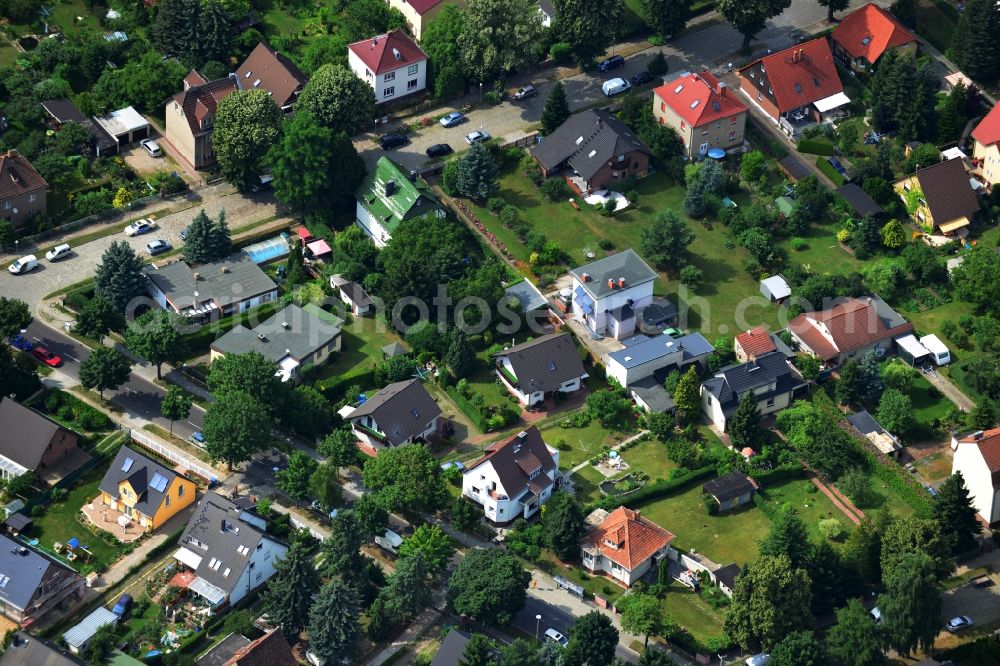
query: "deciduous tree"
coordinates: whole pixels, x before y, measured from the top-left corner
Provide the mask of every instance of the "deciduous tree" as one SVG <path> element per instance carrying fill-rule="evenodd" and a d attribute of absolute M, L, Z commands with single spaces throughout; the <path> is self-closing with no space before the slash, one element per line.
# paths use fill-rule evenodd
<path fill-rule="evenodd" d="M 101 342 L 109 332 L 121 328 L 123 321 L 122 315 L 114 310 L 114 306 L 105 298 L 100 296 L 96 296 L 87 302 L 77 316 L 73 329 L 78 334 Z"/>
<path fill-rule="evenodd" d="M 375 97 L 372 87 L 360 79 L 348 68 L 340 64 L 327 64 L 319 68 L 304 87 L 296 104 L 297 112 L 308 111 L 319 125 L 330 130 L 335 135 L 342 133 L 352 136 L 365 127 L 369 127 L 376 116 Z"/>
<path fill-rule="evenodd" d="M 625 631 L 644 637 L 644 649 L 648 649 L 648 640 L 651 635 L 661 635 L 663 623 L 663 613 L 661 600 L 651 594 L 641 593 L 636 593 L 626 597 L 621 617 L 622 627 Z"/>
<path fill-rule="evenodd" d="M 749 54 L 751 42 L 755 35 L 765 28 L 767 20 L 778 15 L 791 5 L 791 0 L 719 0 L 716 6 L 719 12 L 732 24 L 735 29 L 743 35 L 742 51 Z"/>
<path fill-rule="evenodd" d="M 619 634 L 608 616 L 598 611 L 591 611 L 576 620 L 573 626 L 572 634 L 565 653 L 564 662 L 565 666 L 610 666 L 613 661 L 619 638 Z"/>
<path fill-rule="evenodd" d="M 236 91 L 227 96 L 218 104 L 212 138 L 213 147 L 222 173 L 227 180 L 242 191 L 249 191 L 254 184 L 258 182 L 268 151 L 280 140 L 282 112 L 264 89 L 250 89 Z"/>
<path fill-rule="evenodd" d="M 1000 303 L 996 297 L 1000 290 L 1000 255 L 984 245 L 980 244 L 964 254 L 965 260 L 951 273 L 951 280 L 954 286 L 956 296 L 985 310 L 1000 311 Z"/>
<path fill-rule="evenodd" d="M 685 28 L 690 15 L 690 0 L 642 0 L 643 17 L 646 23 L 653 32 L 663 40 L 670 39 Z"/>
<path fill-rule="evenodd" d="M 877 412 L 877 419 L 888 431 L 904 436 L 909 433 L 915 423 L 915 413 L 909 396 L 893 388 L 887 388 L 881 395 Z"/>
<path fill-rule="evenodd" d="M 412 512 L 426 510 L 434 510 L 442 506 L 447 496 L 439 463 L 422 444 L 410 444 L 381 451 L 378 457 L 365 461 L 363 473 L 365 486 L 385 499 L 387 507 L 394 511 Z"/>
<path fill-rule="evenodd" d="M 318 447 L 319 453 L 336 468 L 349 467 L 358 461 L 357 438 L 349 427 L 344 426 L 335 430 L 325 437 Z"/>
<path fill-rule="evenodd" d="M 540 12 L 533 0 L 471 0 L 467 5 L 463 30 L 458 40 L 466 69 L 474 80 L 490 81 L 501 77 L 510 70 L 532 63 L 539 44 L 543 41 L 544 29 Z"/>
<path fill-rule="evenodd" d="M 19 299 L 0 296 L 0 341 L 5 342 L 29 326 L 33 320 L 33 316 L 27 304 Z"/>
<path fill-rule="evenodd" d="M 659 210 L 650 223 L 640 231 L 640 252 L 658 268 L 674 273 L 689 262 L 689 247 L 695 236 L 686 222 L 670 209 Z"/>
<path fill-rule="evenodd" d="M 827 8 L 828 11 L 827 16 L 827 23 L 834 23 L 834 13 L 838 11 L 842 11 L 848 8 L 850 4 L 850 0 L 817 0 L 818 4 Z"/>
<path fill-rule="evenodd" d="M 272 441 L 271 429 L 272 423 L 268 410 L 255 399 L 252 395 L 241 390 L 233 390 L 215 395 L 216 399 L 209 407 L 204 415 L 202 428 L 206 441 L 205 448 L 213 461 L 225 461 L 230 469 L 235 464 L 249 460 L 252 454 L 267 447 Z"/>
<path fill-rule="evenodd" d="M 328 511 L 341 502 L 343 495 L 342 488 L 338 482 L 338 476 L 337 469 L 327 461 L 318 465 L 308 480 L 308 488 L 309 496 L 317 500 L 324 511 Z"/>
<path fill-rule="evenodd" d="M 497 549 L 474 549 L 461 561 L 448 581 L 447 602 L 454 612 L 467 615 L 482 623 L 503 625 L 509 623 L 515 613 L 523 607 L 527 588 L 531 577 L 514 555 Z"/>
<path fill-rule="evenodd" d="M 954 565 L 949 540 L 942 536 L 938 523 L 934 520 L 914 517 L 910 517 L 895 520 L 888 525 L 882 536 L 880 561 L 883 581 L 888 581 L 894 574 L 899 562 L 909 554 L 916 553 L 924 553 L 932 559 L 934 570 L 939 580 L 943 580 L 953 573 Z"/>
<path fill-rule="evenodd" d="M 157 379 L 161 379 L 161 367 L 164 362 L 175 362 L 183 356 L 185 341 L 179 330 L 183 324 L 179 316 L 171 312 L 156 309 L 148 311 L 129 324 L 124 335 L 125 343 L 128 349 L 156 367 Z"/>
<path fill-rule="evenodd" d="M 176 385 L 171 385 L 167 390 L 160 404 L 161 416 L 170 420 L 170 433 L 172 436 L 172 429 L 173 425 L 176 420 L 187 419 L 190 414 L 192 403 L 192 396 Z"/>
<path fill-rule="evenodd" d="M 128 359 L 116 350 L 112 348 L 101 346 L 94 350 L 90 354 L 80 365 L 79 378 L 82 385 L 88 389 L 97 389 L 103 399 L 103 391 L 107 389 L 115 390 L 127 381 L 131 372 L 131 366 Z"/>
<path fill-rule="evenodd" d="M 241 391 L 252 397 L 265 412 L 270 415 L 276 414 L 286 404 L 288 397 L 288 388 L 275 374 L 275 364 L 257 352 L 247 352 L 240 354 L 227 354 L 213 362 L 207 379 L 209 389 L 216 398 L 224 394 L 235 391 Z"/>
<path fill-rule="evenodd" d="M 771 652 L 773 666 L 826 666 L 828 662 L 825 645 L 810 631 L 800 630 L 789 634 L 778 643 Z"/>
<path fill-rule="evenodd" d="M 930 650 L 940 629 L 941 595 L 935 563 L 926 553 L 910 552 L 901 557 L 886 578 L 886 592 L 880 595 L 878 605 L 883 617 L 881 626 L 886 643 L 905 657 L 918 647 L 924 651 Z"/>
<path fill-rule="evenodd" d="M 466 77 L 462 53 L 459 46 L 459 39 L 464 30 L 465 14 L 458 6 L 448 5 L 434 16 L 422 32 L 420 43 L 421 49 L 427 54 L 429 63 L 427 85 L 436 99 L 448 99 L 459 95 L 466 86 Z"/>
<path fill-rule="evenodd" d="M 755 561 L 748 563 L 737 578 L 730 608 L 725 617 L 724 626 L 726 634 L 747 650 L 758 645 L 769 651 L 785 636 L 796 630 L 809 628 L 812 621 L 810 609 L 811 597 L 809 576 L 803 569 L 794 569 L 786 555 L 776 557 L 762 556 Z"/>
<path fill-rule="evenodd" d="M 438 526 L 425 524 L 416 528 L 411 536 L 405 538 L 398 550 L 400 558 L 420 557 L 426 574 L 436 576 L 443 571 L 455 550 L 450 537 Z"/>
<path fill-rule="evenodd" d="M 883 661 L 883 656 L 880 643 L 879 628 L 873 621 L 867 609 L 856 599 L 851 599 L 846 606 L 836 610 L 836 623 L 827 633 L 827 644 L 830 654 L 847 666 L 875 666 Z"/>
<path fill-rule="evenodd" d="M 309 482 L 319 464 L 306 453 L 300 450 L 295 450 L 288 457 L 286 467 L 275 474 L 277 487 L 288 496 L 296 501 L 304 499 L 309 496 Z"/>
<path fill-rule="evenodd" d="M 577 556 L 579 552 L 579 542 L 585 529 L 584 516 L 579 503 L 573 495 L 562 491 L 553 493 L 543 508 L 542 520 L 543 530 L 548 544 L 560 559 L 568 561 Z"/>
<path fill-rule="evenodd" d="M 625 8 L 624 0 L 609 0 L 602 2 L 593 2 L 589 0 L 554 0 L 553 7 L 556 14 L 553 27 L 561 40 L 571 45 L 578 59 L 583 63 L 603 54 L 614 41 L 617 27 L 621 23 Z"/>

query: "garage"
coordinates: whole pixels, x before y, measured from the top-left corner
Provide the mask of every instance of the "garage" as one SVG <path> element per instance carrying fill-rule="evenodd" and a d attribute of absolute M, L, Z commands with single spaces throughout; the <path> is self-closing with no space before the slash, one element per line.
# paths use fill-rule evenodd
<path fill-rule="evenodd" d="M 106 131 L 108 135 L 112 137 L 120 150 L 122 146 L 148 138 L 150 131 L 150 123 L 132 107 L 130 106 L 101 116 L 95 116 L 94 119 L 102 129 Z"/>

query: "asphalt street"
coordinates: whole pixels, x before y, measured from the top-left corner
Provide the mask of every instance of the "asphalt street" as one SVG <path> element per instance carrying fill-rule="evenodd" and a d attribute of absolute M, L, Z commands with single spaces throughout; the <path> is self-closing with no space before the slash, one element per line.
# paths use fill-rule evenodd
<path fill-rule="evenodd" d="M 528 635 L 535 636 L 540 640 L 545 640 L 545 630 L 552 628 L 569 638 L 576 619 L 573 615 L 543 600 L 529 594 L 526 598 L 525 606 L 515 615 L 513 625 Z M 627 662 L 633 662 L 636 656 L 635 652 L 624 646 L 620 641 L 616 648 L 616 656 Z M 536 616 L 542 616 L 538 620 Z"/>

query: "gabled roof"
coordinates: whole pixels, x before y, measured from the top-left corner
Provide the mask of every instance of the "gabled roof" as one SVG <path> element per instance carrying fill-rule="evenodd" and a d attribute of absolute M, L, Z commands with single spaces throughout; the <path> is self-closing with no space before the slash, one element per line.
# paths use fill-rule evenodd
<path fill-rule="evenodd" d="M 226 662 L 224 666 L 298 666 L 298 662 L 295 658 L 285 636 L 279 627 L 268 632 L 263 636 L 241 648 Z"/>
<path fill-rule="evenodd" d="M 622 251 L 569 271 L 581 283 L 581 287 L 593 298 L 602 298 L 617 290 L 623 289 L 619 285 L 620 278 L 625 278 L 625 288 L 653 281 L 658 275 L 632 248 Z M 615 281 L 615 288 L 608 287 L 608 279 Z M 587 279 L 583 277 L 586 273 Z"/>
<path fill-rule="evenodd" d="M 992 108 L 973 130 L 971 134 L 973 139 L 984 146 L 989 146 L 1000 142 L 1000 105 L 997 105 Z"/>
<path fill-rule="evenodd" d="M 384 34 L 378 35 L 349 44 L 348 48 L 376 75 L 388 72 L 420 62 L 427 60 L 427 56 L 412 39 L 401 30 L 397 29 Z"/>
<path fill-rule="evenodd" d="M 452 629 L 445 638 L 430 664 L 430 666 L 459 666 L 470 637 L 457 629 Z"/>
<path fill-rule="evenodd" d="M 70 99 L 63 98 L 41 102 L 41 104 L 46 111 L 55 121 L 61 124 L 70 121 L 82 123 L 88 119 L 75 105 Z"/>
<path fill-rule="evenodd" d="M 875 215 L 883 213 L 883 208 L 868 195 L 861 187 L 854 183 L 848 183 L 836 189 L 834 192 L 844 198 L 853 208 L 857 214 L 862 217 L 869 215 Z"/>
<path fill-rule="evenodd" d="M 692 128 L 723 118 L 747 111 L 747 106 L 727 90 L 724 84 L 708 71 L 698 74 L 685 72 L 672 81 L 654 89 L 654 105 L 658 99 L 663 102 L 688 123 Z"/>
<path fill-rule="evenodd" d="M 842 353 L 848 353 L 913 330 L 913 326 L 875 295 L 867 298 L 851 298 L 843 300 L 823 311 L 807 312 L 800 314 L 789 323 L 789 329 L 799 337 L 814 354 L 825 360 L 829 360 Z"/>
<path fill-rule="evenodd" d="M 146 456 L 127 446 L 122 446 L 100 483 L 99 489 L 115 499 L 119 499 L 119 484 L 127 480 L 138 498 L 133 508 L 146 516 L 153 517 L 160 506 L 173 480 L 180 475 L 176 472 L 163 466 Z"/>
<path fill-rule="evenodd" d="M 753 360 L 746 363 L 725 367 L 718 371 L 715 376 L 702 384 L 703 388 L 717 398 L 725 415 L 733 413 L 738 406 L 740 396 L 747 391 L 755 391 L 774 383 L 774 388 L 757 394 L 759 400 L 768 396 L 781 395 L 792 391 L 803 382 L 794 374 L 783 353 L 775 351 L 757 357 Z"/>
<path fill-rule="evenodd" d="M 962 159 L 949 159 L 917 171 L 916 176 L 928 207 L 936 225 L 944 224 L 962 217 L 971 217 L 980 210 L 978 199 L 970 184 L 969 177 Z"/>
<path fill-rule="evenodd" d="M 236 79 L 228 76 L 212 81 L 207 81 L 198 71 L 192 70 L 184 79 L 185 89 L 173 96 L 173 100 L 180 106 L 189 125 L 191 132 L 196 135 L 202 131 L 201 122 L 207 115 L 215 113 L 219 102 L 230 94 L 238 89 Z"/>
<path fill-rule="evenodd" d="M 445 0 L 402 0 L 411 6 L 418 14 L 422 15 Z"/>
<path fill-rule="evenodd" d="M 211 348 L 224 354 L 256 352 L 275 362 L 287 356 L 300 360 L 321 349 L 340 336 L 343 320 L 322 310 L 314 305 L 301 308 L 294 304 L 290 304 L 251 330 L 242 325 L 235 327 L 211 344 Z"/>
<path fill-rule="evenodd" d="M 536 426 L 532 426 L 504 442 L 498 442 L 486 447 L 484 455 L 467 467 L 464 473 L 468 474 L 478 467 L 488 462 L 493 468 L 503 489 L 511 500 L 519 499 L 525 491 L 530 490 L 538 496 L 538 491 L 553 484 L 547 474 L 557 467 L 551 452 L 544 442 L 540 432 Z"/>
<path fill-rule="evenodd" d="M 17 402 L 13 398 L 3 397 L 0 401 L 0 456 L 17 464 L 27 470 L 36 470 L 51 440 L 60 430 L 64 430 L 59 424 L 38 412 Z"/>
<path fill-rule="evenodd" d="M 624 349 L 613 352 L 607 356 L 625 368 L 631 368 L 677 353 L 682 353 L 677 365 L 681 365 L 693 359 L 705 356 L 716 350 L 698 331 L 675 339 L 665 335 L 653 336 L 629 345 Z M 634 336 L 637 338 L 645 336 Z"/>
<path fill-rule="evenodd" d="M 554 131 L 531 149 L 531 153 L 548 172 L 565 162 L 582 177 L 589 180 L 610 161 L 620 155 L 627 155 L 637 151 L 650 155 L 650 149 L 625 125 L 606 109 L 589 109 L 572 115 Z"/>
<path fill-rule="evenodd" d="M 341 292 L 357 307 L 364 307 L 373 305 L 374 301 L 361 285 L 352 281 L 346 281 L 339 286 Z"/>
<path fill-rule="evenodd" d="M 640 513 L 621 506 L 610 513 L 604 521 L 583 538 L 584 546 L 598 549 L 604 556 L 631 571 L 673 541 L 674 535 L 640 515 Z"/>
<path fill-rule="evenodd" d="M 429 422 L 442 414 L 440 408 L 418 379 L 409 379 L 386 386 L 351 413 L 350 418 L 352 422 L 364 416 L 371 416 L 391 445 L 398 445 L 423 432 Z"/>
<path fill-rule="evenodd" d="M 753 357 L 762 355 L 776 350 L 777 348 L 768 331 L 763 325 L 747 331 L 736 336 L 736 340 L 747 355 Z"/>
<path fill-rule="evenodd" d="M 842 46 L 853 58 L 865 58 L 869 63 L 874 63 L 890 48 L 917 41 L 915 36 L 897 19 L 886 10 L 872 3 L 869 3 L 844 17 L 833 31 L 831 38 Z"/>
<path fill-rule="evenodd" d="M 11 149 L 0 155 L 0 199 L 7 199 L 43 189 L 47 187 L 47 183 L 38 173 L 27 159 L 16 150 Z"/>
<path fill-rule="evenodd" d="M 75 572 L 65 565 L 55 562 L 39 552 L 4 535 L 0 535 L 0 603 L 21 610 L 28 610 L 31 601 L 37 590 L 53 568 L 60 569 L 66 573 L 76 576 Z"/>
<path fill-rule="evenodd" d="M 744 473 L 737 471 L 733 471 L 703 484 L 703 492 L 713 496 L 717 501 L 722 502 L 728 501 L 745 494 L 755 492 L 758 488 L 757 484 Z"/>
<path fill-rule="evenodd" d="M 357 200 L 391 235 L 403 220 L 424 216 L 442 208 L 428 184 L 419 175 L 411 180 L 409 172 L 388 158 L 381 155 L 377 161 L 375 169 L 366 175 L 355 194 Z"/>
<path fill-rule="evenodd" d="M 86 666 L 86 663 L 55 644 L 26 632 L 18 631 L 13 636 L 9 645 L 0 658 L 0 666 Z"/>
<path fill-rule="evenodd" d="M 779 111 L 783 112 L 813 103 L 838 93 L 843 93 L 843 89 L 829 45 L 825 38 L 818 38 L 763 57 L 740 69 L 740 76 L 748 76 L 752 73 L 767 80 L 775 98 Z"/>
<path fill-rule="evenodd" d="M 259 88 L 267 91 L 275 103 L 281 108 L 295 101 L 297 92 L 309 81 L 305 74 L 288 58 L 261 41 L 236 71 L 237 79 L 240 89 L 247 90 Z"/>
<path fill-rule="evenodd" d="M 719 568 L 714 573 L 717 581 L 726 587 L 731 590 L 734 589 L 736 579 L 741 572 L 740 568 L 736 563 L 732 563 Z"/>
<path fill-rule="evenodd" d="M 144 270 L 148 278 L 178 310 L 190 308 L 196 291 L 201 302 L 213 301 L 221 308 L 276 289 L 276 285 L 258 265 L 245 255 L 237 254 L 226 258 L 204 264 L 193 268 L 183 261 L 177 261 L 157 267 L 153 265 L 146 266 Z"/>
<path fill-rule="evenodd" d="M 563 383 L 587 375 L 571 333 L 554 333 L 541 336 L 535 339 L 509 348 L 501 352 L 493 354 L 494 358 L 508 358 L 518 384 L 524 393 L 546 392 L 558 389 Z"/>
<path fill-rule="evenodd" d="M 1000 427 L 989 430 L 976 432 L 958 440 L 959 444 L 973 444 L 977 446 L 983 458 L 985 464 L 991 475 L 994 488 L 1000 488 Z"/>

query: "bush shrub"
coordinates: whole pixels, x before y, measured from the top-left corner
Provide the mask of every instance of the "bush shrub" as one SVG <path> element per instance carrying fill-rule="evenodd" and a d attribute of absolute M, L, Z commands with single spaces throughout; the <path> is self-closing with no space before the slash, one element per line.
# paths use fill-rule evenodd
<path fill-rule="evenodd" d="M 494 196 L 488 198 L 487 202 L 487 206 L 489 210 L 495 214 L 499 212 L 506 204 L 505 200 L 500 196 Z"/>
<path fill-rule="evenodd" d="M 799 251 L 803 251 L 808 249 L 808 242 L 804 239 L 799 237 L 795 237 L 791 239 L 790 244 L 793 250 Z"/>
<path fill-rule="evenodd" d="M 541 186 L 541 192 L 548 200 L 554 202 L 567 199 L 573 194 L 563 178 L 559 177 L 554 177 L 545 180 Z"/>
<path fill-rule="evenodd" d="M 563 65 L 571 63 L 573 51 L 572 47 L 569 43 L 563 42 L 557 42 L 550 47 L 549 51 L 549 55 L 556 64 Z"/>
<path fill-rule="evenodd" d="M 493 105 L 497 105 L 501 102 L 502 98 L 501 94 L 495 91 L 490 91 L 483 94 L 483 101 L 488 104 Z"/>
<path fill-rule="evenodd" d="M 803 139 L 798 142 L 797 149 L 801 152 L 815 155 L 826 156 L 830 156 L 834 155 L 834 146 L 825 139 Z"/>
<path fill-rule="evenodd" d="M 817 167 L 835 183 L 838 187 L 842 185 L 846 182 L 845 178 L 823 157 L 819 157 L 816 161 Z"/>

